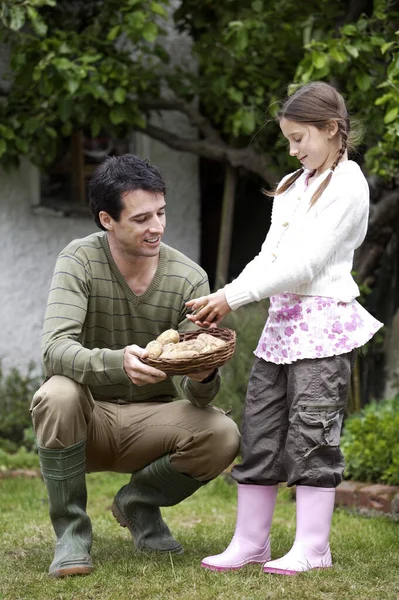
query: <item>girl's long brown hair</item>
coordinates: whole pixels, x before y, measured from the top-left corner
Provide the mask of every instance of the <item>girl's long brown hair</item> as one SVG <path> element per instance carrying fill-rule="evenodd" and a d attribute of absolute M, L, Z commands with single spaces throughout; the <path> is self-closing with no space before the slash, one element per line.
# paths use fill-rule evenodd
<path fill-rule="evenodd" d="M 338 131 L 342 142 L 341 147 L 327 177 L 323 181 L 315 191 L 311 199 L 310 206 L 314 205 L 329 184 L 334 171 L 346 150 L 352 147 L 351 123 L 343 96 L 332 86 L 323 82 L 312 82 L 301 87 L 285 101 L 277 116 L 278 123 L 282 118 L 300 123 L 314 126 L 321 130 L 326 129 L 330 121 L 337 121 Z M 295 181 L 300 177 L 305 169 L 301 168 L 296 171 L 276 190 L 263 192 L 270 197 L 281 194 L 288 190 Z"/>

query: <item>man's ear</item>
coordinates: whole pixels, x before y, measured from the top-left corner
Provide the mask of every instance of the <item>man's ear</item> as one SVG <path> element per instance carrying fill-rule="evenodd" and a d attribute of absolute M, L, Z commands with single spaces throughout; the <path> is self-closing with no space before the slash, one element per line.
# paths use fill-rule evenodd
<path fill-rule="evenodd" d="M 99 219 L 102 225 L 107 231 L 111 231 L 113 228 L 113 220 L 108 213 L 104 211 L 100 211 L 99 214 Z"/>

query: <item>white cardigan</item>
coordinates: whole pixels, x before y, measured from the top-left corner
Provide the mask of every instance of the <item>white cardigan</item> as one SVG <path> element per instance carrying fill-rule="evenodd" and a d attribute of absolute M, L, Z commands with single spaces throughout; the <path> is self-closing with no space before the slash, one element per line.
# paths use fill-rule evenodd
<path fill-rule="evenodd" d="M 258 255 L 246 266 L 239 276 L 224 288 L 228 304 L 234 310 L 245 304 L 281 293 L 292 293 L 303 295 L 331 297 L 343 302 L 349 302 L 359 295 L 359 289 L 351 275 L 354 252 L 362 243 L 367 231 L 369 207 L 369 190 L 367 182 L 360 168 L 355 162 L 347 160 L 338 164 L 327 188 L 313 206 L 309 208 L 310 200 L 314 192 L 330 171 L 323 173 L 305 189 L 305 179 L 309 172 L 305 171 L 285 193 L 275 196 L 270 229 Z"/>

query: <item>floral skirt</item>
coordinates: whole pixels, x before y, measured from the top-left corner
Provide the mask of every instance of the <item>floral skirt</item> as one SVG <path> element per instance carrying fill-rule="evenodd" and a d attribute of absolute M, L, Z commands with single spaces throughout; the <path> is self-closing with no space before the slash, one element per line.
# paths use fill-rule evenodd
<path fill-rule="evenodd" d="M 384 325 L 369 313 L 355 300 L 345 303 L 332 298 L 313 296 L 302 296 L 286 293 L 271 297 L 268 318 L 255 351 L 256 356 L 269 362 L 290 364 L 295 361 L 306 358 L 321 358 L 346 353 L 365 344 Z"/>

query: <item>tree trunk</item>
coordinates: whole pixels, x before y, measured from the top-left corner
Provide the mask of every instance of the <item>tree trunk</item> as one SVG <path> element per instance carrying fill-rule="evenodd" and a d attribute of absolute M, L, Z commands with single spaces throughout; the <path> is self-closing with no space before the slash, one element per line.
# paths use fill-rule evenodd
<path fill-rule="evenodd" d="M 221 221 L 218 249 L 217 264 L 216 268 L 215 285 L 216 289 L 226 284 L 228 279 L 228 271 L 230 256 L 233 224 L 235 195 L 237 182 L 237 171 L 229 164 L 227 164 L 225 174 Z"/>

